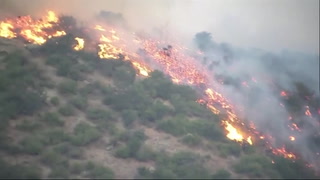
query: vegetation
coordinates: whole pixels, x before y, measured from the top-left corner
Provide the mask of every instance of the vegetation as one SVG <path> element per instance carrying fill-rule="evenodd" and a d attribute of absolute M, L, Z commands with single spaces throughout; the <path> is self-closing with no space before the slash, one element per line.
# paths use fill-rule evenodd
<path fill-rule="evenodd" d="M 221 117 L 213 114 L 204 106 L 196 103 L 198 96 L 195 90 L 188 86 L 174 84 L 168 77 L 161 72 L 156 70 L 150 73 L 150 77 L 144 78 L 136 77 L 136 71 L 129 61 L 124 61 L 121 54 L 118 59 L 99 60 L 95 54 L 82 51 L 77 52 L 72 49 L 74 43 L 74 36 L 68 32 L 67 36 L 49 39 L 45 44 L 35 51 L 30 56 L 41 55 L 45 62 L 54 73 L 39 69 L 33 62 L 32 57 L 28 57 L 21 52 L 16 52 L 4 54 L 0 61 L 0 153 L 6 157 L 7 162 L 0 158 L 0 178 L 106 178 L 117 178 L 112 169 L 119 168 L 110 162 L 110 168 L 88 158 L 87 151 L 92 148 L 107 148 L 102 152 L 117 157 L 116 161 L 134 161 L 149 162 L 156 167 L 138 167 L 138 177 L 155 179 L 162 178 L 179 178 L 183 179 L 192 178 L 226 179 L 241 175 L 251 178 L 314 178 L 315 173 L 298 160 L 294 162 L 277 156 L 258 154 L 260 147 L 241 145 L 235 142 L 227 140 L 220 124 Z M 298 97 L 291 97 L 283 101 L 288 104 L 288 109 L 302 113 L 301 99 L 312 94 L 301 84 L 297 83 Z M 235 163 L 213 172 L 206 166 L 211 156 L 220 156 L 220 158 L 233 158 Z M 70 32 L 68 27 L 77 24 L 72 17 L 62 17 L 62 25 Z M 28 166 L 10 162 L 15 158 L 20 158 L 27 155 Z M 184 149 L 173 153 L 161 150 L 176 150 L 170 142 L 181 143 L 187 146 L 180 145 Z M 155 134 L 151 143 L 145 143 L 148 138 L 144 131 L 146 127 L 154 129 L 147 132 L 152 136 L 155 130 L 159 130 Z M 188 151 L 198 149 L 205 151 L 209 154 L 203 157 Z M 213 45 L 199 42 L 199 47 L 204 50 Z M 47 72 L 51 76 L 58 76 L 59 81 L 55 82 L 46 77 Z M 44 175 L 38 165 L 50 169 L 48 175 Z M 205 33 L 199 33 L 197 37 L 198 41 L 209 35 Z M 317 101 L 310 101 L 311 105 L 315 107 L 319 105 Z M 156 139 L 164 139 L 165 145 L 158 143 Z M 56 96 L 46 97 L 52 90 Z M 319 143 L 319 138 L 314 137 L 314 144 Z M 166 140 L 164 134 L 173 139 Z M 93 102 L 101 101 L 102 106 Z M 83 34 L 81 29 L 76 34 Z M 204 148 L 211 145 L 209 150 Z M 120 120 L 124 126 L 119 124 Z"/>

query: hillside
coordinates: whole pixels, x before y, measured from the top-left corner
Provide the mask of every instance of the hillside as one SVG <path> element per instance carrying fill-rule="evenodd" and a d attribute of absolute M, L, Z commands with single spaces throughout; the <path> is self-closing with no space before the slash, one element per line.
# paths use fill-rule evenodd
<path fill-rule="evenodd" d="M 199 96 L 196 91 L 188 86 L 176 85 L 160 71 L 154 71 L 147 77 L 137 76 L 131 62 L 118 59 L 101 60 L 93 54 L 82 51 L 74 51 L 68 39 L 68 35 L 54 40 L 60 42 L 53 46 L 50 40 L 42 46 L 30 48 L 18 40 L 0 39 L 0 109 L 1 127 L 0 156 L 1 165 L 0 178 L 214 178 L 310 178 L 315 177 L 310 169 L 304 166 L 303 162 L 290 160 L 265 152 L 263 145 L 240 144 L 227 139 L 220 123 L 221 117 L 214 114 L 204 106 L 195 102 Z"/>

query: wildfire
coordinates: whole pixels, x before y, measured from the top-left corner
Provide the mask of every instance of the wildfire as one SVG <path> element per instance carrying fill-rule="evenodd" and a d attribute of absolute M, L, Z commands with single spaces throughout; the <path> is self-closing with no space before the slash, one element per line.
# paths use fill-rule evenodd
<path fill-rule="evenodd" d="M 289 136 L 289 138 L 291 141 L 295 141 L 295 137 L 293 136 Z"/>
<path fill-rule="evenodd" d="M 1 22 L 0 25 L 0 37 L 9 38 L 9 39 L 17 37 L 16 36 L 16 34 L 12 31 L 14 27 L 12 24 L 4 22 Z"/>
<path fill-rule="evenodd" d="M 147 68 L 148 67 L 142 65 L 135 61 L 136 62 L 132 62 L 133 66 L 138 70 L 139 74 L 145 76 L 149 76 L 149 74 L 151 71 L 151 70 Z"/>
<path fill-rule="evenodd" d="M 138 37 L 134 33 L 132 39 L 128 38 L 127 33 L 124 37 L 119 29 L 115 29 L 104 25 L 96 25 L 89 28 L 96 33 L 98 53 L 99 59 L 116 59 L 129 60 L 140 76 L 148 76 L 152 70 L 147 64 L 145 59 L 152 59 L 157 68 L 158 68 L 171 77 L 173 82 L 179 84 L 187 84 L 198 87 L 203 90 L 203 97 L 196 101 L 201 104 L 205 104 L 214 114 L 221 114 L 226 115 L 222 123 L 227 133 L 227 138 L 239 142 L 246 142 L 252 145 L 254 140 L 259 138 L 267 141 L 270 140 L 268 135 L 261 136 L 255 128 L 253 123 L 249 127 L 245 127 L 243 122 L 239 120 L 236 114 L 236 108 L 218 91 L 219 89 L 211 84 L 210 77 L 206 69 L 201 66 L 196 59 L 186 54 L 187 49 L 175 43 L 169 43 L 158 40 Z M 57 26 L 59 19 L 53 11 L 49 11 L 46 16 L 39 20 L 34 20 L 29 16 L 24 16 L 11 20 L 6 20 L 0 23 L 0 37 L 9 38 L 22 37 L 29 42 L 40 45 L 45 43 L 50 38 L 66 35 L 65 31 Z M 280 149 L 272 149 L 274 154 L 280 154 L 288 158 L 295 158 L 295 155 L 286 151 L 284 147 Z M 85 44 L 84 38 L 76 37 L 75 40 L 77 43 L 73 48 L 77 51 L 84 49 Z M 134 47 L 138 47 L 143 50 L 144 56 L 138 54 L 129 47 L 130 39 Z M 300 130 L 296 124 L 292 123 L 289 127 L 295 130 Z M 307 105 L 305 114 L 311 117 L 311 113 Z M 287 91 L 281 91 L 280 95 L 284 97 L 288 96 Z M 244 81 L 242 85 L 248 88 L 250 83 Z M 288 138 L 295 142 L 295 137 L 291 136 Z M 257 83 L 256 79 L 252 77 L 251 80 Z M 290 115 L 289 120 L 293 119 Z M 285 107 L 281 103 L 280 106 Z M 318 112 L 320 115 L 320 108 Z"/>
<path fill-rule="evenodd" d="M 281 91 L 280 95 L 283 97 L 287 97 L 288 96 L 286 91 Z"/>
<path fill-rule="evenodd" d="M 225 125 L 226 125 L 226 129 L 228 132 L 227 137 L 232 140 L 239 141 L 237 142 L 242 142 L 244 138 L 243 139 L 243 135 L 240 134 L 237 130 L 237 129 L 232 126 L 228 121 L 224 121 Z"/>
<path fill-rule="evenodd" d="M 84 47 L 84 43 L 85 43 L 84 39 L 77 37 L 75 39 L 77 42 L 77 44 L 74 48 L 74 50 L 78 51 L 83 49 Z"/>
<path fill-rule="evenodd" d="M 306 108 L 305 115 L 311 117 L 312 117 L 312 115 L 310 111 L 309 106 L 306 106 Z"/>
<path fill-rule="evenodd" d="M 286 151 L 285 147 L 284 147 L 277 149 L 273 149 L 273 153 L 275 154 L 284 156 L 286 158 L 292 159 L 296 159 L 296 156 L 292 153 Z"/>
<path fill-rule="evenodd" d="M 53 11 L 48 11 L 46 16 L 42 18 L 39 20 L 35 20 L 33 19 L 29 16 L 24 16 L 11 20 L 6 20 L 2 22 L 0 22 L 0 37 L 9 38 L 14 38 L 18 36 L 20 36 L 27 40 L 28 42 L 41 45 L 45 43 L 49 38 L 54 37 L 62 36 L 66 34 L 64 31 L 60 30 L 55 31 L 50 33 L 46 31 L 51 27 L 55 26 L 53 25 L 59 22 L 59 19 Z"/>

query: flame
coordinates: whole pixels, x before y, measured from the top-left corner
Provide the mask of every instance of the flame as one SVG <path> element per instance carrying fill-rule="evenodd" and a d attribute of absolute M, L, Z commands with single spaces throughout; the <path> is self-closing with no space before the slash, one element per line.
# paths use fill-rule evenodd
<path fill-rule="evenodd" d="M 74 48 L 74 50 L 78 51 L 83 49 L 84 47 L 84 43 L 85 43 L 84 39 L 77 37 L 75 39 L 77 42 L 77 44 Z"/>
<path fill-rule="evenodd" d="M 93 28 L 100 31 L 106 31 L 106 29 L 104 29 L 101 25 L 97 25 Z"/>
<path fill-rule="evenodd" d="M 306 106 L 306 108 L 305 115 L 311 117 L 312 117 L 312 115 L 310 111 L 309 106 Z"/>
<path fill-rule="evenodd" d="M 224 121 L 225 125 L 226 125 L 226 129 L 228 132 L 227 136 L 229 139 L 234 140 L 238 142 L 242 142 L 244 138 L 242 137 L 244 136 L 240 134 L 237 129 L 232 126 L 228 121 Z"/>
<path fill-rule="evenodd" d="M 289 138 L 291 141 L 295 141 L 295 137 L 293 136 L 289 136 Z"/>
<path fill-rule="evenodd" d="M 247 139 L 247 141 L 251 146 L 253 143 L 251 139 L 251 137 L 250 135 Z"/>
<path fill-rule="evenodd" d="M 288 96 L 286 91 L 281 91 L 280 95 L 284 97 L 287 97 Z"/>
<path fill-rule="evenodd" d="M 273 149 L 273 153 L 278 155 L 282 155 L 286 158 L 292 159 L 296 159 L 296 156 L 292 153 L 286 151 L 285 147 L 284 147 L 277 149 Z"/>
<path fill-rule="evenodd" d="M 0 37 L 9 38 L 9 39 L 17 37 L 16 36 L 16 34 L 12 31 L 14 27 L 12 24 L 5 22 L 1 22 L 0 25 Z"/>
<path fill-rule="evenodd" d="M 39 20 L 35 20 L 33 19 L 29 16 L 24 16 L 11 20 L 6 20 L 2 22 L 0 22 L 0 37 L 9 38 L 14 38 L 18 36 L 20 36 L 27 40 L 28 42 L 40 45 L 45 43 L 48 39 L 52 37 L 56 37 L 66 35 L 65 31 L 59 30 L 55 31 L 51 33 L 49 33 L 46 31 L 54 26 L 54 24 L 59 23 L 59 19 L 53 11 L 48 11 L 46 16 L 42 18 Z"/>
<path fill-rule="evenodd" d="M 146 76 L 146 77 L 150 75 L 148 74 L 152 71 L 151 70 L 147 68 L 148 67 L 142 65 L 137 62 L 132 62 L 133 66 L 138 70 L 140 75 Z"/>

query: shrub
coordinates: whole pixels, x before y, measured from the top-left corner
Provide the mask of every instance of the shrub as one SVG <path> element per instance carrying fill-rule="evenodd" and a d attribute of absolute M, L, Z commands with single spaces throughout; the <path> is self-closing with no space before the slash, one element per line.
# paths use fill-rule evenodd
<path fill-rule="evenodd" d="M 130 110 L 125 110 L 121 112 L 122 119 L 124 124 L 126 127 L 130 127 L 133 123 L 134 121 L 138 119 L 138 115 L 137 111 L 129 109 Z"/>
<path fill-rule="evenodd" d="M 43 164 L 52 168 L 59 166 L 64 167 L 64 168 L 68 167 L 68 162 L 64 157 L 57 153 L 51 150 L 50 150 L 42 153 L 40 159 Z"/>
<path fill-rule="evenodd" d="M 150 148 L 146 146 L 141 146 L 141 147 L 137 153 L 136 155 L 136 159 L 140 161 L 144 161 L 155 160 L 157 155 L 157 153 L 155 152 Z"/>
<path fill-rule="evenodd" d="M 42 139 L 38 136 L 33 135 L 25 138 L 20 142 L 20 144 L 22 147 L 22 151 L 27 153 L 29 154 L 36 155 L 42 152 L 45 146 L 43 139 Z"/>
<path fill-rule="evenodd" d="M 201 144 L 201 138 L 199 136 L 191 134 L 187 134 L 187 135 L 183 137 L 181 141 L 185 144 L 192 147 Z"/>
<path fill-rule="evenodd" d="M 30 122 L 29 120 L 25 120 L 20 124 L 19 124 L 15 127 L 18 127 L 16 128 L 22 131 L 31 132 L 35 130 L 40 128 L 41 126 L 42 125 L 38 122 Z"/>
<path fill-rule="evenodd" d="M 74 132 L 74 134 L 71 138 L 71 142 L 75 145 L 82 146 L 87 144 L 93 141 L 98 139 L 100 136 L 101 135 L 98 130 L 94 127 L 93 127 L 86 123 L 80 123 L 75 127 Z"/>
<path fill-rule="evenodd" d="M 70 171 L 72 174 L 78 175 L 82 173 L 84 170 L 85 172 L 85 164 L 81 163 L 74 162 L 76 163 L 71 164 Z"/>
<path fill-rule="evenodd" d="M 65 94 L 75 94 L 77 90 L 77 85 L 76 81 L 70 80 L 66 80 L 62 82 L 58 85 L 58 89 L 60 93 Z"/>
<path fill-rule="evenodd" d="M 43 138 L 44 143 L 47 145 L 53 145 L 63 142 L 67 141 L 69 138 L 69 136 L 61 129 L 49 129 L 49 130 L 41 134 L 41 135 Z"/>
<path fill-rule="evenodd" d="M 67 143 L 63 143 L 61 144 L 60 144 L 53 148 L 54 151 L 60 154 L 68 157 L 69 158 L 77 158 L 75 159 L 82 157 L 82 149 L 71 145 Z"/>
<path fill-rule="evenodd" d="M 58 112 L 64 116 L 70 116 L 74 115 L 74 108 L 72 106 L 68 105 L 63 105 L 65 106 L 60 107 L 58 111 Z"/>
<path fill-rule="evenodd" d="M 64 125 L 64 121 L 61 119 L 60 118 L 59 114 L 55 112 L 46 112 L 42 117 L 43 121 L 46 121 L 48 124 L 58 126 L 62 126 Z"/>
<path fill-rule="evenodd" d="M 85 110 L 87 107 L 88 106 L 87 99 L 86 97 L 78 96 L 75 97 L 70 100 L 70 103 L 78 109 L 81 110 Z"/>
<path fill-rule="evenodd" d="M 219 169 L 218 171 L 214 173 L 211 177 L 213 179 L 230 179 L 231 175 L 230 172 L 224 169 Z"/>
<path fill-rule="evenodd" d="M 0 175 L 0 179 L 38 179 L 41 177 L 40 168 L 36 166 L 32 166 L 16 165 L 12 165 L 1 159 L 0 160 L 0 170 L 1 168 Z"/>
<path fill-rule="evenodd" d="M 103 179 L 113 179 L 114 177 L 114 172 L 110 168 L 95 164 L 93 162 L 89 162 L 87 165 L 88 170 L 88 174 L 87 176 L 91 178 L 98 179 L 96 178 Z"/>
<path fill-rule="evenodd" d="M 239 156 L 242 150 L 240 145 L 238 143 L 234 142 L 230 142 L 226 144 L 222 144 L 218 145 L 218 148 L 221 156 L 223 157 L 227 157 L 229 155 Z"/>
<path fill-rule="evenodd" d="M 69 178 L 69 170 L 67 168 L 58 166 L 55 166 L 55 167 L 51 169 L 51 171 L 49 175 L 49 178 L 60 178 L 58 179 L 65 178 Z"/>
<path fill-rule="evenodd" d="M 94 108 L 90 108 L 87 112 L 87 118 L 91 119 L 92 120 L 104 120 L 108 121 L 111 117 L 111 113 L 106 110 Z"/>
<path fill-rule="evenodd" d="M 50 99 L 50 103 L 56 106 L 59 105 L 59 98 L 55 96 L 56 97 L 53 97 Z"/>

